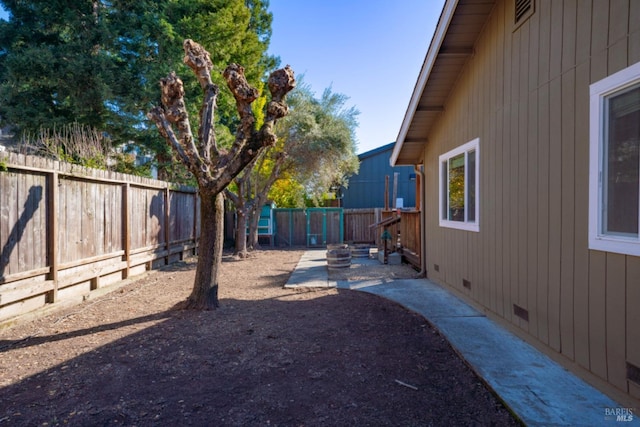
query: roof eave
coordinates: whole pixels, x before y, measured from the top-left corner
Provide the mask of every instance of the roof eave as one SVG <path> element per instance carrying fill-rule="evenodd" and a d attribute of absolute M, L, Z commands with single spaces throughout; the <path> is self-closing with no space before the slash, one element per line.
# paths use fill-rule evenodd
<path fill-rule="evenodd" d="M 403 146 L 408 131 L 429 76 L 436 60 L 441 46 L 448 29 L 459 0 L 447 0 L 442 11 L 427 54 L 417 81 L 398 135 L 390 160 L 391 166 L 397 166 L 398 159 Z"/>

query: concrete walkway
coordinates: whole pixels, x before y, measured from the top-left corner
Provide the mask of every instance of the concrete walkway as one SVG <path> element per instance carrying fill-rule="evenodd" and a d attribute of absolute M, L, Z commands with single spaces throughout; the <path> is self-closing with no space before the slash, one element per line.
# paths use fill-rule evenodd
<path fill-rule="evenodd" d="M 459 354 L 525 424 L 531 426 L 597 426 L 616 425 L 616 413 L 624 413 L 625 408 L 554 362 L 550 358 L 494 322 L 442 287 L 426 279 L 407 279 L 388 281 L 335 282 L 329 281 L 324 250 L 314 250 L 305 252 L 285 287 L 335 287 L 372 293 L 394 301 L 426 318 L 443 334 Z M 639 425 L 640 408 L 633 408 L 633 419 L 623 425 Z M 376 260 L 354 260 L 353 262 L 379 262 Z"/>

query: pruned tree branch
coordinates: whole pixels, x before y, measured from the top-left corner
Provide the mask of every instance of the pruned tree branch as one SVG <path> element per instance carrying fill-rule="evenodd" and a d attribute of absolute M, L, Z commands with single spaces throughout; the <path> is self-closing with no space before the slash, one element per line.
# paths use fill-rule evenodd
<path fill-rule="evenodd" d="M 161 94 L 161 100 L 163 107 L 156 107 L 147 115 L 150 119 L 154 120 L 161 133 L 170 143 L 173 149 L 175 150 L 192 173 L 197 177 L 203 172 L 207 170 L 207 165 L 203 164 L 194 140 L 184 100 L 184 91 L 183 82 L 177 76 L 175 72 L 171 72 L 168 76 L 160 80 Z M 169 139 L 173 134 L 172 125 L 177 126 L 177 138 Z"/>
<path fill-rule="evenodd" d="M 211 164 L 212 158 L 215 159 L 219 154 L 218 148 L 216 144 L 214 125 L 216 102 L 219 91 L 218 85 L 214 84 L 211 78 L 211 72 L 213 65 L 208 52 L 200 45 L 192 40 L 186 39 L 183 44 L 185 55 L 182 61 L 193 70 L 204 92 L 203 102 L 200 111 L 200 125 L 198 138 L 201 142 L 200 151 L 200 155 L 207 164 Z"/>
<path fill-rule="evenodd" d="M 250 104 L 258 97 L 258 91 L 248 83 L 244 74 L 244 68 L 237 64 L 230 64 L 224 71 L 223 76 L 226 80 L 228 86 L 235 98 L 237 110 L 240 116 L 240 125 L 236 132 L 236 138 L 230 152 L 232 158 L 236 157 L 241 150 L 245 147 L 248 140 L 255 139 L 251 137 L 255 132 L 255 118 Z"/>
<path fill-rule="evenodd" d="M 257 90 L 249 85 L 244 75 L 244 68 L 236 64 L 231 64 L 225 70 L 223 75 L 227 81 L 227 85 L 235 97 L 237 109 L 241 120 L 241 124 L 236 133 L 236 138 L 232 147 L 227 156 L 225 163 L 233 164 L 238 163 L 246 165 L 256 156 L 260 149 L 274 145 L 277 139 L 273 130 L 276 120 L 287 115 L 288 109 L 284 101 L 286 94 L 295 87 L 294 71 L 288 66 L 284 69 L 274 71 L 269 78 L 268 84 L 272 99 L 267 108 L 266 120 L 258 133 L 255 128 L 256 120 L 250 105 L 258 96 Z M 236 174 L 231 174 L 229 168 L 219 168 L 215 180 L 225 181 L 235 178 Z"/>
<path fill-rule="evenodd" d="M 268 85 L 272 98 L 268 105 L 265 121 L 260 131 L 261 138 L 266 146 L 271 146 L 275 144 L 276 136 L 273 130 L 276 120 L 283 117 L 288 113 L 288 108 L 284 101 L 287 93 L 291 91 L 295 86 L 295 80 L 293 71 L 288 64 L 285 68 L 274 71 L 270 76 L 268 81 Z"/>
<path fill-rule="evenodd" d="M 190 159 L 182 148 L 179 141 L 166 117 L 165 111 L 162 106 L 156 106 L 147 114 L 148 118 L 155 122 L 161 135 L 170 145 L 184 164 L 189 166 L 190 162 Z"/>
<path fill-rule="evenodd" d="M 199 44 L 190 39 L 186 39 L 183 43 L 183 47 L 185 55 L 182 61 L 193 70 L 203 90 L 214 83 L 211 78 L 211 73 L 213 66 L 209 53 Z"/>
<path fill-rule="evenodd" d="M 185 55 L 183 60 L 194 72 L 204 93 L 204 97 L 200 112 L 200 128 L 197 145 L 192 133 L 184 100 L 184 89 L 182 81 L 173 72 L 160 81 L 162 106 L 154 108 L 147 116 L 155 122 L 161 133 L 198 181 L 211 194 L 218 194 L 246 167 L 262 148 L 274 145 L 276 138 L 273 128 L 276 120 L 286 115 L 288 110 L 283 98 L 295 87 L 294 74 L 290 67 L 275 71 L 270 76 L 268 85 L 272 98 L 267 107 L 266 119 L 260 131 L 256 131 L 256 120 L 250 105 L 259 95 L 257 89 L 251 86 L 246 79 L 243 66 L 232 64 L 225 69 L 223 75 L 235 99 L 240 121 L 235 140 L 229 152 L 224 152 L 216 146 L 214 123 L 214 116 L 219 88 L 213 82 L 210 74 L 213 67 L 209 53 L 200 45 L 192 40 L 186 39 L 183 44 Z M 172 130 L 174 125 L 178 132 Z"/>

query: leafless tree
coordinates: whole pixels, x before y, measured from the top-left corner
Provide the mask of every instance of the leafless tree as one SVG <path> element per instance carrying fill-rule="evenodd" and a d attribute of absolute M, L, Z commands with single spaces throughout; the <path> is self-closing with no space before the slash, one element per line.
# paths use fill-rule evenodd
<path fill-rule="evenodd" d="M 294 73 L 289 66 L 273 72 L 267 81 L 272 100 L 267 104 L 264 122 L 258 130 L 251 105 L 259 94 L 256 88 L 249 85 L 244 75 L 244 68 L 237 64 L 230 64 L 222 74 L 235 98 L 240 120 L 233 145 L 228 150 L 217 145 L 214 127 L 214 116 L 219 88 L 211 79 L 212 64 L 209 53 L 197 43 L 189 39 L 184 42 L 185 62 L 194 72 L 204 93 L 200 114 L 200 123 L 197 139 L 193 137 L 184 99 L 184 90 L 182 82 L 173 71 L 161 81 L 161 104 L 150 111 L 147 116 L 154 121 L 163 137 L 197 180 L 201 203 L 200 214 L 201 228 L 195 281 L 193 290 L 187 301 L 187 308 L 198 309 L 211 309 L 218 306 L 218 279 L 223 247 L 223 191 L 236 176 L 265 148 L 275 144 L 276 136 L 273 129 L 276 121 L 289 113 L 285 100 L 286 94 L 295 87 Z"/>

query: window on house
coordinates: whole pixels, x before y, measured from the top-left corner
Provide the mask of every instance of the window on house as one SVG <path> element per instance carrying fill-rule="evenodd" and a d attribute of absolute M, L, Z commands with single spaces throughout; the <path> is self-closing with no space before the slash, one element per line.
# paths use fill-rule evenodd
<path fill-rule="evenodd" d="M 640 256 L 640 62 L 591 85 L 590 90 L 590 154 L 589 247 L 593 249 Z"/>
<path fill-rule="evenodd" d="M 439 157 L 440 194 L 439 198 L 440 212 L 440 226 L 475 231 L 479 231 L 479 139 L 475 139 Z"/>

